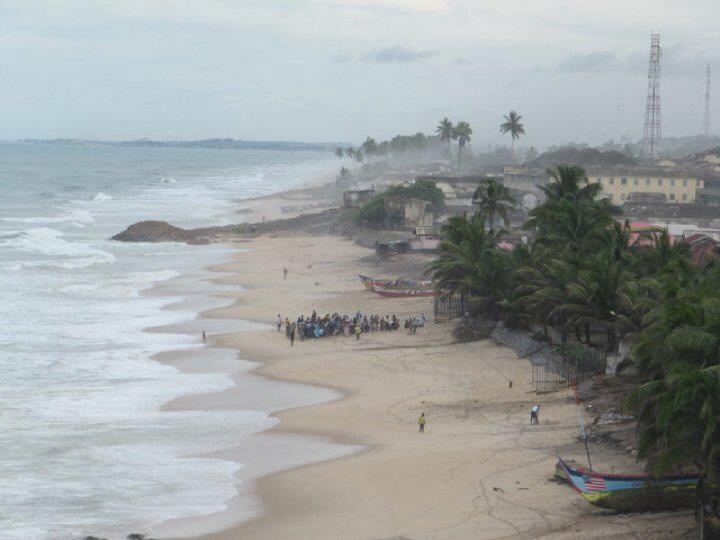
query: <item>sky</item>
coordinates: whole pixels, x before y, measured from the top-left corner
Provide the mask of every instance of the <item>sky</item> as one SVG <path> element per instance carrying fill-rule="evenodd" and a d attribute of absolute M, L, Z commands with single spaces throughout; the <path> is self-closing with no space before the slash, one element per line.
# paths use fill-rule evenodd
<path fill-rule="evenodd" d="M 499 130 L 503 115 L 514 109 L 522 115 L 526 133 L 521 143 L 541 147 L 571 141 L 596 144 L 623 136 L 642 137 L 650 32 L 661 33 L 663 136 L 685 136 L 702 132 L 706 62 L 711 62 L 720 81 L 720 1 L 709 0 L 277 0 L 0 0 L 0 139 L 67 137 L 116 140 L 145 137 L 170 141 L 230 136 L 239 139 L 361 142 L 367 135 L 382 140 L 399 133 L 432 132 L 442 117 L 470 122 L 475 146 L 504 143 Z M 720 133 L 720 84 L 716 84 L 711 100 L 717 129 Z"/>

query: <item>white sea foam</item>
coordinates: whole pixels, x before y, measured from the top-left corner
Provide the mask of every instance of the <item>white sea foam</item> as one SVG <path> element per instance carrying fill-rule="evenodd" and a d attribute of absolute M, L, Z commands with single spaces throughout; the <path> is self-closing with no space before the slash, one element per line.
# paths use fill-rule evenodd
<path fill-rule="evenodd" d="M 10 248 L 23 252 L 50 256 L 54 259 L 26 260 L 18 261 L 22 268 L 52 267 L 72 269 L 83 268 L 97 264 L 111 263 L 115 261 L 115 256 L 111 253 L 93 247 L 86 243 L 69 241 L 63 238 L 64 232 L 53 228 L 42 227 L 29 229 L 0 238 L 0 245 L 6 248 Z M 54 257 L 64 257 L 59 259 Z"/>
<path fill-rule="evenodd" d="M 102 192 L 99 192 L 94 196 L 92 200 L 96 202 L 100 202 L 112 200 L 112 197 Z"/>
<path fill-rule="evenodd" d="M 0 220 L 5 221 L 21 223 L 35 223 L 39 224 L 64 223 L 68 223 L 69 222 L 78 226 L 82 226 L 85 224 L 94 222 L 94 219 L 92 215 L 88 210 L 80 209 L 71 209 L 58 216 L 51 217 L 51 216 L 14 217 L 0 218 Z"/>

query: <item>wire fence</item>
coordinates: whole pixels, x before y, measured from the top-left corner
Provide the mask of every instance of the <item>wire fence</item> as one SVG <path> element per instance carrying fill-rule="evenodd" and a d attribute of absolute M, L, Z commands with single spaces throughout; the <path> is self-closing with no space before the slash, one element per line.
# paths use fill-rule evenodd
<path fill-rule="evenodd" d="M 605 351 L 578 345 L 573 347 L 572 351 L 562 353 L 554 350 L 545 354 L 541 361 L 532 364 L 532 378 L 531 383 L 534 390 L 539 391 L 552 391 L 579 385 L 588 380 L 597 374 L 605 374 L 607 360 Z"/>

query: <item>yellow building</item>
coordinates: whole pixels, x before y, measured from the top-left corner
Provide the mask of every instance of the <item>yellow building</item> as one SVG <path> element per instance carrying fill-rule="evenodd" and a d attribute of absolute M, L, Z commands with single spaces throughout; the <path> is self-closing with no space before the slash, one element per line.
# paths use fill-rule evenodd
<path fill-rule="evenodd" d="M 621 205 L 626 201 L 631 194 L 638 194 L 638 198 L 645 194 L 663 195 L 667 203 L 694 203 L 696 199 L 696 190 L 703 187 L 701 179 L 687 173 L 660 171 L 634 171 L 630 169 L 626 171 L 601 172 L 597 171 L 588 171 L 587 175 L 590 182 L 602 184 L 602 195 L 611 198 L 612 204 Z"/>

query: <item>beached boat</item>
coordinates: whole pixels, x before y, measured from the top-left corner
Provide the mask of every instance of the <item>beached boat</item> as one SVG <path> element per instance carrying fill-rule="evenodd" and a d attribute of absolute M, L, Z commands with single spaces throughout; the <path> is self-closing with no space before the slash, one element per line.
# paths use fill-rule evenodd
<path fill-rule="evenodd" d="M 671 509 L 686 506 L 692 506 L 694 502 L 693 494 L 699 478 L 697 474 L 674 474 L 656 478 L 648 475 L 603 474 L 595 472 L 559 458 L 556 466 L 555 477 L 567 482 L 592 504 L 605 508 L 626 512 Z"/>
<path fill-rule="evenodd" d="M 433 284 L 431 280 L 412 280 L 398 279 L 394 280 L 382 279 L 375 279 L 362 275 L 358 274 L 358 277 L 362 282 L 366 289 L 371 291 L 378 292 L 378 288 L 385 290 L 419 290 L 428 291 L 433 290 Z"/>
<path fill-rule="evenodd" d="M 379 286 L 375 286 L 374 291 L 382 296 L 389 297 L 430 297 L 435 296 L 435 291 L 431 289 L 387 289 Z"/>

